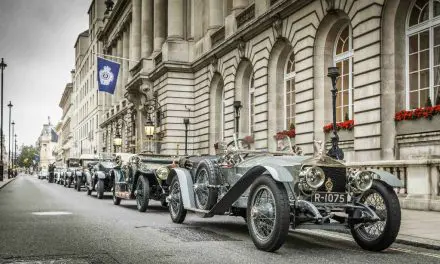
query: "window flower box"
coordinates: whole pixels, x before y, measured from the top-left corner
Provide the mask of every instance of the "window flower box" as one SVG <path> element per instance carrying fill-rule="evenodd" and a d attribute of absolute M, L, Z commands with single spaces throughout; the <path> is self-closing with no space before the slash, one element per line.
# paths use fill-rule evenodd
<path fill-rule="evenodd" d="M 429 107 L 424 107 L 406 111 L 406 110 L 401 111 L 396 113 L 394 119 L 396 123 L 396 131 L 398 135 L 411 134 L 427 132 L 440 131 L 440 105 Z"/>
<path fill-rule="evenodd" d="M 354 127 L 354 120 L 347 120 L 347 121 L 336 123 L 336 128 L 339 138 L 340 141 L 347 141 L 354 140 L 354 136 L 352 131 Z M 331 139 L 332 134 L 333 136 L 333 124 L 331 123 L 326 125 L 323 128 L 325 134 L 326 142 L 329 142 Z"/>

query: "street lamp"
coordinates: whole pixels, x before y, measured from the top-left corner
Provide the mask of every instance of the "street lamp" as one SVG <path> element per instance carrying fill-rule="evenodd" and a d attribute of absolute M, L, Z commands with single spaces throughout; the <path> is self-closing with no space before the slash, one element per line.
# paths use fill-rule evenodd
<path fill-rule="evenodd" d="M 190 124 L 189 118 L 184 118 L 185 130 L 185 156 L 189 155 L 188 154 L 187 150 L 188 148 L 188 130 L 189 122 Z"/>
<path fill-rule="evenodd" d="M 3 57 L 1 60 L 0 66 L 1 72 L 1 98 L 0 109 L 1 107 L 0 114 L 1 118 L 0 133 L 0 177 L 0 181 L 3 181 L 4 164 L 3 163 L 3 103 L 4 99 L 3 92 L 3 74 L 4 70 L 7 66 L 6 62 L 5 64 Z"/>
<path fill-rule="evenodd" d="M 333 124 L 333 134 L 331 138 L 332 146 L 330 150 L 328 151 L 327 155 L 335 159 L 339 160 L 343 160 L 344 158 L 344 154 L 342 150 L 338 147 L 339 139 L 336 127 L 336 105 L 337 89 L 336 84 L 338 79 L 340 75 L 338 67 L 329 67 L 327 76 L 331 78 L 332 84 L 332 91 L 331 89 L 332 97 L 332 102 Z"/>
<path fill-rule="evenodd" d="M 241 107 L 242 109 L 241 101 L 234 101 L 233 104 L 233 106 L 235 110 L 235 132 L 237 135 L 239 131 L 239 127 L 240 111 Z"/>
<path fill-rule="evenodd" d="M 117 152 L 117 147 L 123 146 L 122 145 L 122 138 L 118 130 L 117 131 L 115 137 L 113 140 L 113 144 L 115 148 L 115 150 L 113 151 Z"/>
<path fill-rule="evenodd" d="M 17 162 L 17 156 L 16 158 L 17 152 L 17 136 L 16 134 L 14 135 L 15 141 L 14 156 L 13 154 L 15 161 L 15 165 Z M 16 175 L 15 172 L 13 172 L 15 178 Z"/>
<path fill-rule="evenodd" d="M 11 158 L 12 170 L 14 166 L 13 152 L 14 148 L 14 141 L 11 137 L 12 144 L 11 142 L 12 145 L 11 150 L 11 152 L 12 150 L 11 155 L 12 153 Z M 15 121 L 12 121 L 11 126 L 12 124 L 12 135 L 14 135 Z"/>
<path fill-rule="evenodd" d="M 155 127 L 151 120 L 149 120 L 145 123 L 144 128 L 144 132 L 149 142 L 154 135 L 155 131 Z M 149 149 L 151 152 L 151 144 L 148 144 Z"/>
<path fill-rule="evenodd" d="M 9 107 L 9 119 L 8 136 L 8 180 L 11 176 L 11 109 L 13 106 L 11 102 L 11 100 L 7 106 Z"/>

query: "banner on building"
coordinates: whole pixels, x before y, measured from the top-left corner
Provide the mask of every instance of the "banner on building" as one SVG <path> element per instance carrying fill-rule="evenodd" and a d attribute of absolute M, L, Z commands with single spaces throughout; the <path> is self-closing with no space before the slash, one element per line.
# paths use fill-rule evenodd
<path fill-rule="evenodd" d="M 114 93 L 116 86 L 120 65 L 119 63 L 104 59 L 105 58 L 97 57 L 97 69 L 98 87 L 98 91 L 106 92 L 111 94 L 115 94 Z"/>

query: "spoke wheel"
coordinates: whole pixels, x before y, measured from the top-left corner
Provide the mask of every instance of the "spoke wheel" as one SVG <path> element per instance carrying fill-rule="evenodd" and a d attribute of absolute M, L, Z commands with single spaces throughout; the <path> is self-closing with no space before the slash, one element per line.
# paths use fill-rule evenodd
<path fill-rule="evenodd" d="M 116 179 L 113 183 L 113 193 L 112 191 L 113 197 L 113 204 L 115 205 L 119 205 L 121 201 L 121 198 L 116 196 Z"/>
<path fill-rule="evenodd" d="M 147 178 L 143 176 L 139 176 L 139 178 L 137 182 L 136 193 L 136 197 L 137 207 L 138 211 L 143 212 L 145 212 L 148 206 L 149 200 L 149 182 Z"/>
<path fill-rule="evenodd" d="M 287 192 L 283 184 L 278 182 L 275 182 L 271 176 L 262 176 L 257 179 L 251 188 L 250 197 L 248 201 L 247 216 L 247 223 L 250 234 L 255 245 L 258 249 L 271 252 L 275 251 L 283 245 L 287 236 L 289 227 L 289 214 L 290 212 Z"/>
<path fill-rule="evenodd" d="M 97 183 L 96 192 L 97 190 L 97 197 L 98 199 L 102 199 L 104 195 L 104 180 L 99 179 Z"/>
<path fill-rule="evenodd" d="M 397 195 L 395 193 L 392 188 L 379 181 L 374 181 L 372 187 L 363 194 L 359 200 L 359 202 L 368 206 L 374 210 L 380 219 L 379 221 L 374 222 L 357 224 L 351 226 L 351 232 L 356 242 L 364 249 L 372 251 L 380 251 L 389 247 L 395 240 L 400 229 L 401 215 L 400 206 Z"/>
<path fill-rule="evenodd" d="M 180 188 L 180 184 L 177 176 L 175 176 L 172 181 L 171 186 L 171 190 L 169 196 L 170 196 L 169 209 L 171 218 L 174 223 L 182 223 L 184 220 L 186 216 L 187 212 L 188 211 L 184 209 L 181 192 Z"/>

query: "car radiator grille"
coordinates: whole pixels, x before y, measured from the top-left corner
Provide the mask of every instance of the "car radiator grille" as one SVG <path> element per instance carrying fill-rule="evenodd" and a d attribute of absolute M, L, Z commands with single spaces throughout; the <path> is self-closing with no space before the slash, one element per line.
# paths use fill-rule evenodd
<path fill-rule="evenodd" d="M 332 192 L 346 192 L 346 184 L 347 180 L 346 173 L 346 168 L 325 167 L 321 167 L 325 173 L 326 177 L 324 184 L 317 190 L 323 192 L 327 192 L 326 188 L 326 184 L 325 184 L 328 180 L 329 177 L 332 181 L 333 187 L 331 191 Z"/>

